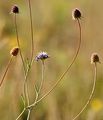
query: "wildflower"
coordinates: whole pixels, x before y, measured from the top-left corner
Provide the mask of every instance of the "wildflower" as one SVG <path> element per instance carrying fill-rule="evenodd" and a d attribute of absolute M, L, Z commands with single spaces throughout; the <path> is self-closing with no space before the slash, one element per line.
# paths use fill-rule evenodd
<path fill-rule="evenodd" d="M 50 57 L 48 55 L 46 52 L 41 52 L 37 54 L 39 55 L 36 56 L 36 61 L 40 60 L 44 60 Z"/>
<path fill-rule="evenodd" d="M 98 62 L 100 63 L 98 54 L 97 53 L 93 53 L 91 56 L 91 64 Z"/>
<path fill-rule="evenodd" d="M 72 16 L 73 20 L 80 19 L 81 17 L 81 11 L 77 8 L 75 8 L 72 12 Z"/>
<path fill-rule="evenodd" d="M 11 14 L 12 13 L 18 14 L 19 13 L 19 9 L 17 5 L 14 5 L 11 10 Z"/>
<path fill-rule="evenodd" d="M 19 51 L 19 48 L 18 47 L 14 47 L 10 52 L 11 55 L 13 56 L 17 56 Z"/>

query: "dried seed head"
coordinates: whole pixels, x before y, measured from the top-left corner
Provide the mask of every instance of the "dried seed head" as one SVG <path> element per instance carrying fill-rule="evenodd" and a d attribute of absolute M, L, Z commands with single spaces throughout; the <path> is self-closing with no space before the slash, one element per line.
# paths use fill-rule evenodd
<path fill-rule="evenodd" d="M 91 64 L 99 62 L 100 63 L 98 54 L 97 53 L 93 53 L 91 56 Z"/>
<path fill-rule="evenodd" d="M 11 14 L 12 13 L 18 14 L 19 13 L 19 9 L 17 5 L 14 5 L 11 10 Z"/>
<path fill-rule="evenodd" d="M 80 19 L 81 17 L 81 11 L 77 8 L 75 8 L 72 12 L 72 16 L 73 20 Z"/>
<path fill-rule="evenodd" d="M 17 47 L 13 47 L 15 48 L 11 49 L 10 54 L 13 56 L 17 56 L 19 51 L 19 48 Z"/>
<path fill-rule="evenodd" d="M 41 60 L 43 61 L 44 60 L 50 57 L 48 55 L 46 52 L 42 52 L 38 53 L 38 55 L 36 57 L 36 61 Z"/>

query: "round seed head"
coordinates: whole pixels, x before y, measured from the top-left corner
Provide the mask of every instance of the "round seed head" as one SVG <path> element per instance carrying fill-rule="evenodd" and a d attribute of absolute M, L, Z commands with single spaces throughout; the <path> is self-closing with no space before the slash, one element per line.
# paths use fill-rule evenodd
<path fill-rule="evenodd" d="M 72 16 L 73 20 L 80 19 L 81 17 L 81 11 L 77 8 L 75 8 L 72 12 Z"/>
<path fill-rule="evenodd" d="M 97 53 L 93 53 L 91 56 L 91 64 L 99 62 L 97 63 L 100 63 L 98 54 Z"/>
<path fill-rule="evenodd" d="M 11 49 L 10 54 L 13 56 L 17 56 L 19 51 L 19 48 L 17 47 L 13 47 L 15 48 Z"/>
<path fill-rule="evenodd" d="M 48 55 L 46 52 L 42 52 L 38 53 L 38 55 L 36 57 L 36 61 L 41 60 L 43 61 L 44 60 L 50 57 Z"/>
<path fill-rule="evenodd" d="M 14 5 L 11 10 L 12 13 L 18 14 L 19 13 L 19 9 L 17 5 Z"/>

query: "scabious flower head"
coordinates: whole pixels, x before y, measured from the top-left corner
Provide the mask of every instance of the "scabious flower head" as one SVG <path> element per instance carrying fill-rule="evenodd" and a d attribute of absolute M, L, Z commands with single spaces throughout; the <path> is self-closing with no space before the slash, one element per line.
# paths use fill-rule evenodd
<path fill-rule="evenodd" d="M 19 51 L 19 48 L 17 47 L 15 47 L 11 49 L 10 54 L 13 56 L 17 56 Z"/>
<path fill-rule="evenodd" d="M 38 53 L 38 55 L 36 57 L 36 61 L 41 60 L 43 61 L 44 60 L 50 57 L 48 55 L 46 52 L 42 52 Z"/>
<path fill-rule="evenodd" d="M 93 53 L 91 56 L 91 64 L 96 63 L 100 63 L 99 57 L 97 53 Z"/>
<path fill-rule="evenodd" d="M 73 20 L 80 19 L 81 17 L 81 11 L 77 8 L 75 8 L 72 12 L 72 16 Z"/>
<path fill-rule="evenodd" d="M 18 14 L 19 13 L 19 9 L 17 5 L 14 5 L 11 10 L 11 14 L 12 13 Z"/>

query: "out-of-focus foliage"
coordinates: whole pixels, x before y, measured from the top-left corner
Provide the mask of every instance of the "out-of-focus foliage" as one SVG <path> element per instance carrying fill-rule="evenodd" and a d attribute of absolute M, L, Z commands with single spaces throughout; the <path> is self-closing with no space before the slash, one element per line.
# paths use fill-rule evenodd
<path fill-rule="evenodd" d="M 45 76 L 45 84 L 43 90 L 43 94 L 47 91 L 62 73 L 66 68 L 66 66 L 70 63 L 72 59 L 77 45 L 78 37 L 78 27 L 76 21 L 73 22 L 71 14 L 73 9 L 77 7 L 82 11 L 83 16 L 81 20 L 82 30 L 82 44 L 80 52 L 78 57 L 69 74 L 67 74 L 58 87 L 44 100 L 39 104 L 36 107 L 31 114 L 31 120 L 72 120 L 73 116 L 75 116 L 85 103 L 90 93 L 92 85 L 94 71 L 93 67 L 90 63 L 90 57 L 92 52 L 98 52 L 101 57 L 101 62 L 102 64 L 103 50 L 103 16 L 102 12 L 103 2 L 102 0 L 98 1 L 82 0 L 75 1 L 71 0 L 31 0 L 32 4 L 33 23 L 34 33 L 34 37 L 35 49 L 34 51 L 35 55 L 40 51 L 47 51 L 51 57 L 46 61 Z M 19 6 L 20 12 L 17 16 L 17 20 L 19 35 L 20 42 L 23 54 L 24 54 L 25 60 L 30 56 L 31 47 L 30 49 L 31 42 L 30 21 L 27 0 L 0 0 L 0 77 L 1 77 L 10 57 L 9 52 L 11 48 L 17 45 L 14 24 L 13 20 L 14 18 L 10 11 L 12 5 L 16 4 Z M 6 77 L 5 81 L 0 89 L 0 120 L 14 120 L 18 115 L 21 111 L 23 107 L 21 99 L 21 95 L 23 90 L 23 85 L 24 79 L 22 63 L 19 55 L 18 57 L 14 59 L 9 71 Z M 103 118 L 103 70 L 103 66 L 101 63 L 98 67 L 98 74 L 97 79 L 96 90 L 93 98 L 95 98 L 91 102 L 86 111 L 82 114 L 78 120 L 102 120 Z M 28 82 L 29 86 L 29 91 L 31 100 L 31 104 L 35 97 L 33 85 L 41 80 L 41 66 L 39 62 L 34 61 L 34 62 Z M 20 119 L 25 120 L 25 115 Z"/>

